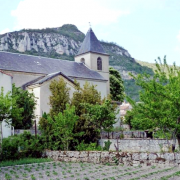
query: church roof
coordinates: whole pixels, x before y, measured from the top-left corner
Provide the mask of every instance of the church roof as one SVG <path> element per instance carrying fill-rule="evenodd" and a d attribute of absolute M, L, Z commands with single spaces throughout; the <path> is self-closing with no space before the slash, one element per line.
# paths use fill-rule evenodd
<path fill-rule="evenodd" d="M 88 52 L 93 52 L 102 54 L 106 54 L 102 46 L 97 38 L 94 33 L 92 29 L 90 28 L 86 35 L 86 36 L 82 44 L 80 49 L 79 50 L 77 54 L 77 56 Z"/>
<path fill-rule="evenodd" d="M 0 69 L 2 70 L 6 70 L 23 72 L 34 73 L 45 74 L 45 75 L 57 72 L 60 72 L 67 76 L 67 77 L 91 79 L 98 80 L 106 81 L 99 73 L 88 68 L 82 63 L 79 63 L 72 61 L 63 60 L 36 56 L 27 55 L 15 53 L 11 53 L 2 51 L 0 51 Z"/>

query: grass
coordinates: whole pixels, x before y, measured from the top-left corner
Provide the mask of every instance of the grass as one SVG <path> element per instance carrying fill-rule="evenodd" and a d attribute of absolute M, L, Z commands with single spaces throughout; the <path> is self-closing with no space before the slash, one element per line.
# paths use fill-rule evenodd
<path fill-rule="evenodd" d="M 0 167 L 12 166 L 17 165 L 29 164 L 36 163 L 50 162 L 54 160 L 46 158 L 25 158 L 23 159 L 15 160 L 3 161 L 0 163 Z"/>

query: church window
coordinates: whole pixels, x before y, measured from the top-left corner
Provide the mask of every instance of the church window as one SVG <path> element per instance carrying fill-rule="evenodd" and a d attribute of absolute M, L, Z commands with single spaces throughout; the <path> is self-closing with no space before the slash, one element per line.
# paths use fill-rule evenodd
<path fill-rule="evenodd" d="M 81 63 L 85 64 L 85 59 L 83 58 L 81 58 Z"/>
<path fill-rule="evenodd" d="M 102 70 L 102 59 L 99 57 L 98 56 L 97 63 L 97 70 Z"/>

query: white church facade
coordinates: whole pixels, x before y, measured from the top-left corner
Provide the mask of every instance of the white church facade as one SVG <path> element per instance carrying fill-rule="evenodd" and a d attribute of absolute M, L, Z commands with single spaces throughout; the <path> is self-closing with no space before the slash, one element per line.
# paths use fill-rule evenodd
<path fill-rule="evenodd" d="M 34 93 L 36 98 L 37 102 L 35 113 L 37 122 L 44 112 L 48 113 L 50 109 L 49 100 L 50 93 L 49 86 L 52 80 L 61 77 L 67 82 L 67 86 L 71 88 L 70 93 L 71 98 L 75 89 L 75 85 L 74 80 L 79 81 L 81 88 L 87 81 L 91 84 L 96 85 L 96 89 L 101 93 L 102 98 L 106 97 L 110 93 L 109 80 L 109 56 L 110 55 L 106 54 L 91 28 L 90 28 L 86 35 L 86 36 L 78 53 L 75 58 L 75 61 L 71 61 L 35 56 L 0 51 L 0 70 L 9 74 L 13 77 L 13 83 L 18 87 L 22 87 L 22 88 Z"/>
<path fill-rule="evenodd" d="M 4 73 L 4 72 L 0 70 L 0 92 L 1 94 L 1 89 L 3 86 L 3 93 L 6 94 L 8 92 L 12 92 L 12 76 L 10 74 Z M 11 135 L 11 125 L 9 125 L 4 121 L 2 121 L 2 125 L 0 122 L 0 136 L 3 136 L 1 137 L 0 138 L 5 138 Z"/>

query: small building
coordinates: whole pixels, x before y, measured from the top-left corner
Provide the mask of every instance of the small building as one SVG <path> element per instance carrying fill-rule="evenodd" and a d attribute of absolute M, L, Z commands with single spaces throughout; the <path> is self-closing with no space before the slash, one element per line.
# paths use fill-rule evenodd
<path fill-rule="evenodd" d="M 9 91 L 12 92 L 12 76 L 8 74 L 3 71 L 0 70 L 0 91 L 1 93 L 1 88 L 2 86 L 4 90 L 4 94 L 8 93 Z M 0 136 L 2 135 L 3 138 L 10 136 L 11 136 L 11 125 L 7 125 L 7 122 L 6 124 L 4 120 L 2 123 L 2 128 L 0 128 L 0 130 L 1 131 L 2 130 L 2 134 L 1 132 L 0 132 Z"/>

